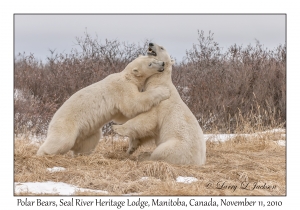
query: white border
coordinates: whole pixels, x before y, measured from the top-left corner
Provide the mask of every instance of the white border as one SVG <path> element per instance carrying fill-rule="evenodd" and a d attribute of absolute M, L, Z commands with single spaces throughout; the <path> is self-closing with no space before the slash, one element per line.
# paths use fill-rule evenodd
<path fill-rule="evenodd" d="M 251 200 L 280 200 L 284 202 L 283 208 L 298 206 L 296 194 L 298 190 L 299 183 L 297 179 L 299 171 L 297 161 L 299 152 L 295 150 L 299 144 L 297 132 L 299 126 L 297 122 L 299 114 L 299 54 L 299 13 L 296 9 L 296 3 L 272 1 L 268 0 L 262 1 L 255 0 L 249 1 L 242 1 L 237 0 L 233 1 L 192 1 L 166 2 L 154 0 L 152 1 L 104 1 L 64 1 L 53 0 L 49 2 L 37 1 L 24 1 L 16 0 L 2 2 L 1 13 L 1 48 L 0 52 L 1 64 L 0 79 L 2 103 L 1 110 L 1 116 L 4 116 L 1 121 L 2 141 L 1 166 L 2 166 L 1 175 L 1 206 L 15 208 L 18 197 L 13 197 L 13 157 L 12 153 L 13 149 L 13 57 L 13 14 L 16 13 L 154 13 L 152 12 L 161 13 L 287 13 L 287 49 L 288 53 L 287 76 L 288 101 L 287 112 L 288 125 L 287 132 L 287 146 L 288 150 L 287 157 L 288 164 L 287 197 L 250 197 Z M 244 199 L 242 197 L 225 197 L 225 199 L 238 200 Z M 208 199 L 208 197 L 198 197 L 198 199 Z M 184 200 L 189 200 L 191 197 L 183 197 Z M 58 197 L 51 197 L 51 199 L 61 199 Z M 83 199 L 93 199 L 90 197 L 83 197 Z M 125 198 L 120 198 L 114 197 L 114 199 L 127 199 Z M 151 199 L 148 196 L 143 199 Z M 218 200 L 222 197 L 214 197 Z M 92 207 L 96 210 L 100 207 Z M 35 199 L 33 196 L 29 199 Z"/>

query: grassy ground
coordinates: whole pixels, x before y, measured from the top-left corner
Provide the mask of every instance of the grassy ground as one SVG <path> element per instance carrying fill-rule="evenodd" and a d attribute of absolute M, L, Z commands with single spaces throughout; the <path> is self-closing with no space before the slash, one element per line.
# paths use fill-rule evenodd
<path fill-rule="evenodd" d="M 139 156 L 154 149 L 155 145 L 148 145 L 140 148 L 131 156 L 125 155 L 129 143 L 125 140 L 114 141 L 109 136 L 101 140 L 94 152 L 90 155 L 73 157 L 72 154 L 39 157 L 35 155 L 40 143 L 34 143 L 25 137 L 15 138 L 14 166 L 14 182 L 41 182 L 50 181 L 67 183 L 83 188 L 108 191 L 109 194 L 89 192 L 76 192 L 75 195 L 120 195 L 124 194 L 145 195 L 286 195 L 286 147 L 278 145 L 275 140 L 283 139 L 280 133 L 262 133 L 251 137 L 239 136 L 223 143 L 207 141 L 207 161 L 205 165 L 200 167 L 192 166 L 181 166 L 173 165 L 163 162 L 139 161 Z M 198 181 L 190 183 L 180 183 L 175 181 L 178 176 L 195 177 Z M 65 167 L 65 171 L 50 173 L 46 168 Z M 30 192 L 23 192 L 17 195 L 34 195 Z M 143 180 L 142 177 L 149 177 Z"/>

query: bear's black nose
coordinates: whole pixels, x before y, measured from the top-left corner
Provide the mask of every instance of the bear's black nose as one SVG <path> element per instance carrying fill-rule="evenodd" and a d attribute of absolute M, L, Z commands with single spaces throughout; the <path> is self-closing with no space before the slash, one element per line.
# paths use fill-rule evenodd
<path fill-rule="evenodd" d="M 149 43 L 149 46 L 154 46 L 154 44 L 153 43 Z"/>
<path fill-rule="evenodd" d="M 163 62 L 162 65 L 163 66 L 166 64 Z"/>

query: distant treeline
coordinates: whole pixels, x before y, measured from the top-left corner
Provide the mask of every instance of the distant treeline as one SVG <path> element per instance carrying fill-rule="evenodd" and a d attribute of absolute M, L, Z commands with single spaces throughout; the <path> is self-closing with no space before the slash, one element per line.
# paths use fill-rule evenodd
<path fill-rule="evenodd" d="M 180 63 L 173 65 L 172 80 L 183 100 L 195 115 L 204 131 L 209 132 L 215 131 L 224 132 L 253 131 L 277 127 L 284 127 L 286 120 L 286 45 L 280 45 L 276 48 L 271 50 L 265 48 L 257 40 L 256 45 L 240 46 L 234 44 L 225 51 L 220 49 L 219 44 L 214 41 L 211 31 L 206 37 L 203 31 L 199 31 L 197 43 L 193 45 L 192 49 L 186 50 L 186 55 Z M 80 89 L 98 81 L 113 73 L 119 72 L 124 69 L 127 64 L 141 54 L 145 54 L 147 50 L 148 40 L 143 45 L 132 43 L 128 44 L 117 40 L 107 40 L 103 43 L 96 38 L 92 38 L 88 33 L 84 38 L 77 38 L 76 41 L 81 50 L 74 49 L 68 54 L 59 54 L 51 50 L 46 62 L 39 61 L 31 54 L 20 54 L 15 58 L 14 81 L 15 96 L 14 103 L 15 133 L 31 132 L 37 134 L 45 134 L 48 125 L 54 113 L 70 96 Z M 104 127 L 104 134 L 110 131 L 110 125 Z"/>

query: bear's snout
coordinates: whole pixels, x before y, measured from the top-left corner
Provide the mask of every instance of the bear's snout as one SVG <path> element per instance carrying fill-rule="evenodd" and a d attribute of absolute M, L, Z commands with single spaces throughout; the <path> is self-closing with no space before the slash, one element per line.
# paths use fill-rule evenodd
<path fill-rule="evenodd" d="M 163 66 L 166 64 L 163 62 L 162 65 Z"/>

